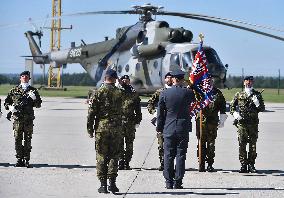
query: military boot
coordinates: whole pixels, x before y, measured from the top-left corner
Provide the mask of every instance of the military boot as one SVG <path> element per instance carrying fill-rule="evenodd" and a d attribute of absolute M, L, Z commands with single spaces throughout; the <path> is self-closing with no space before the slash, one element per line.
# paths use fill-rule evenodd
<path fill-rule="evenodd" d="M 212 164 L 208 164 L 207 169 L 208 172 L 214 172 L 215 169 L 213 168 Z"/>
<path fill-rule="evenodd" d="M 256 173 L 257 171 L 254 166 L 254 164 L 249 164 L 248 167 L 248 172 L 252 173 Z"/>
<path fill-rule="evenodd" d="M 247 165 L 245 164 L 241 164 L 241 169 L 240 167 L 239 173 L 247 173 Z"/>
<path fill-rule="evenodd" d="M 127 170 L 131 170 L 129 163 L 130 162 L 125 162 L 125 166 L 124 169 Z"/>
<path fill-rule="evenodd" d="M 124 170 L 124 164 L 125 166 L 124 160 L 120 160 L 119 162 L 119 166 L 118 169 L 120 170 Z"/>
<path fill-rule="evenodd" d="M 109 181 L 109 185 L 108 190 L 112 192 L 113 193 L 119 192 L 119 190 L 116 185 L 116 178 L 110 178 Z"/>
<path fill-rule="evenodd" d="M 15 163 L 15 167 L 25 167 L 25 164 L 23 159 L 18 159 L 16 165 Z"/>
<path fill-rule="evenodd" d="M 106 193 L 104 194 L 109 193 L 107 189 L 107 180 L 100 180 L 101 184 L 100 188 L 98 188 L 98 192 L 101 193 Z"/>
<path fill-rule="evenodd" d="M 25 161 L 25 167 L 29 168 L 33 168 L 32 167 L 29 162 L 29 159 L 25 159 L 24 163 Z"/>

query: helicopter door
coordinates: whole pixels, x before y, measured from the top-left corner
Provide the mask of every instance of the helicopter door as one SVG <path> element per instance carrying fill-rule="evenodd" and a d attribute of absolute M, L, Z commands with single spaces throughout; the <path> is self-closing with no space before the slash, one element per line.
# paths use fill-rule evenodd
<path fill-rule="evenodd" d="M 163 83 L 162 72 L 161 74 L 162 68 L 162 59 L 160 58 L 156 59 L 155 59 L 147 61 L 148 62 L 149 74 L 151 81 L 152 85 L 155 87 L 160 87 Z"/>
<path fill-rule="evenodd" d="M 162 73 L 161 77 L 163 78 L 166 74 L 167 72 L 172 71 L 179 69 L 182 69 L 180 65 L 181 65 L 180 62 L 180 53 L 173 52 L 175 53 L 167 53 L 163 59 L 162 64 Z"/>

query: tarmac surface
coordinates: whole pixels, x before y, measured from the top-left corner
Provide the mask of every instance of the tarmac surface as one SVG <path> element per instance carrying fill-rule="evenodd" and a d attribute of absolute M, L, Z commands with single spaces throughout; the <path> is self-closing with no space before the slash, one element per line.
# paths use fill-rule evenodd
<path fill-rule="evenodd" d="M 190 135 L 186 166 L 186 172 L 183 182 L 184 189 L 176 190 L 166 190 L 162 172 L 157 170 L 159 163 L 155 129 L 150 122 L 151 116 L 143 106 L 143 120 L 136 133 L 133 158 L 130 164 L 132 170 L 121 170 L 117 179 L 117 185 L 121 191 L 115 195 L 111 194 L 99 194 L 97 190 L 100 184 L 96 176 L 96 161 L 94 139 L 90 139 L 87 134 L 86 127 L 87 106 L 84 99 L 64 98 L 43 98 L 42 108 L 36 110 L 36 116 L 32 143 L 31 164 L 33 168 L 14 167 L 15 163 L 14 137 L 12 131 L 12 123 L 5 118 L 6 112 L 2 106 L 3 116 L 0 120 L 0 198 L 10 198 L 23 197 L 27 198 L 50 197 L 142 197 L 251 197 L 284 197 L 284 120 L 284 104 L 266 104 L 266 112 L 260 113 L 259 136 L 257 144 L 258 157 L 256 161 L 256 167 L 259 173 L 238 173 L 240 166 L 238 159 L 238 145 L 236 127 L 232 125 L 233 117 L 227 113 L 229 117 L 225 124 L 225 127 L 219 130 L 216 142 L 216 154 L 214 167 L 218 171 L 211 173 L 206 172 L 202 173 L 197 171 L 198 165 L 196 154 L 196 144 L 195 127 Z"/>

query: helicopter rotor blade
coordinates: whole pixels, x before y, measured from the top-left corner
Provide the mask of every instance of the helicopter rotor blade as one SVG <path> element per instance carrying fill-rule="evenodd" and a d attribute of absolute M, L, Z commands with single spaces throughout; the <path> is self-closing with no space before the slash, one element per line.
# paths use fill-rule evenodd
<path fill-rule="evenodd" d="M 160 11 L 162 12 L 157 12 L 156 15 L 176 16 L 178 16 L 184 18 L 188 18 L 197 20 L 210 22 L 227 26 L 235 28 L 240 29 L 258 34 L 269 37 L 279 40 L 284 41 L 284 38 L 279 36 L 264 32 L 258 30 L 235 24 L 222 21 L 213 18 L 207 18 L 192 14 L 188 13 L 170 12 Z"/>
<path fill-rule="evenodd" d="M 180 13 L 178 14 L 183 14 L 193 16 L 205 18 L 209 19 L 213 19 L 217 20 L 226 21 L 242 24 L 254 27 L 259 28 L 267 29 L 279 32 L 284 32 L 284 30 L 269 26 L 265 25 L 256 24 L 244 21 L 232 19 L 219 17 L 206 15 L 199 14 L 193 13 Z M 177 13 L 179 12 L 177 12 L 170 12 L 174 14 Z M 160 13 L 163 12 L 162 10 Z"/>
<path fill-rule="evenodd" d="M 70 16 L 79 16 L 92 15 L 107 14 L 139 14 L 134 10 L 125 10 L 123 11 L 94 11 L 86 12 L 82 12 L 67 14 L 62 15 L 61 17 Z"/>

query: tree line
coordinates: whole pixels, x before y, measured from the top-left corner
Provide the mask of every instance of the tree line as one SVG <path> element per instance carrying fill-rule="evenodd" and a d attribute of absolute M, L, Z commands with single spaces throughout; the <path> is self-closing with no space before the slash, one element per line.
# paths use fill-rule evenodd
<path fill-rule="evenodd" d="M 64 86 L 94 86 L 94 82 L 87 73 L 76 73 L 70 74 L 66 73 L 68 74 L 63 74 L 62 78 L 62 82 Z M 254 85 L 254 87 L 259 88 L 278 88 L 278 84 L 280 83 L 280 88 L 284 88 L 284 78 L 280 78 L 280 82 L 278 77 L 257 76 L 253 79 L 255 80 Z M 232 88 L 241 88 L 243 84 L 242 82 L 244 77 L 240 76 L 233 76 L 229 75 L 227 78 L 226 83 L 227 87 Z M 19 83 L 19 76 L 15 74 L 6 75 L 2 74 L 0 74 L 0 84 L 10 84 L 15 85 Z M 34 79 L 34 84 L 45 85 L 47 84 L 47 77 L 44 83 L 43 78 L 43 77 L 39 75 L 35 75 L 33 81 Z"/>

